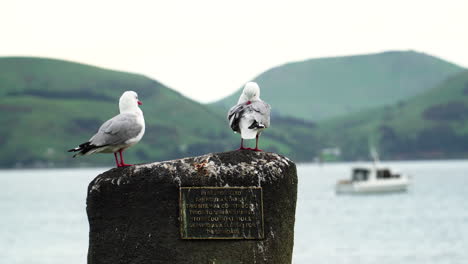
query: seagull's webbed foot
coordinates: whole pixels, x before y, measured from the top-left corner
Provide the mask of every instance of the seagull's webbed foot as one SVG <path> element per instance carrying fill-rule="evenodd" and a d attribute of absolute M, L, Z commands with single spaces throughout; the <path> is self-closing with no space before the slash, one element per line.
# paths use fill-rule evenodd
<path fill-rule="evenodd" d="M 123 150 L 119 150 L 120 157 L 120 161 L 121 161 L 118 165 L 118 167 L 124 167 L 133 166 L 133 164 L 126 164 L 124 161 L 123 156 L 122 154 Z M 117 161 L 117 156 L 116 159 Z"/>
<path fill-rule="evenodd" d="M 259 134 L 257 134 L 256 137 L 256 145 L 254 149 L 252 149 L 250 150 L 257 151 L 261 151 L 259 152 L 264 151 L 258 148 Z"/>
<path fill-rule="evenodd" d="M 250 148 L 245 148 L 243 145 L 243 140 L 241 137 L 241 144 L 239 148 L 237 149 L 238 151 L 241 150 L 250 150 Z"/>

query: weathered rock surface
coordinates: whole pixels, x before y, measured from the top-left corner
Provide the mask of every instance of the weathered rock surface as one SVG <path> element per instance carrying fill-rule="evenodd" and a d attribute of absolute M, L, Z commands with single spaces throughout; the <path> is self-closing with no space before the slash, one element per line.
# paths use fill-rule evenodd
<path fill-rule="evenodd" d="M 90 235 L 88 257 L 88 264 L 109 263 L 222 263 L 259 263 L 282 264 L 291 263 L 293 247 L 295 214 L 297 194 L 297 178 L 295 164 L 287 158 L 273 153 L 245 151 L 224 152 L 169 161 L 138 165 L 130 167 L 112 169 L 96 177 L 88 186 L 87 209 L 90 226 Z M 263 202 L 265 238 L 260 240 L 184 240 L 180 238 L 179 221 L 179 189 L 181 187 L 200 186 L 232 187 L 237 186 L 257 186 L 263 188 Z"/>

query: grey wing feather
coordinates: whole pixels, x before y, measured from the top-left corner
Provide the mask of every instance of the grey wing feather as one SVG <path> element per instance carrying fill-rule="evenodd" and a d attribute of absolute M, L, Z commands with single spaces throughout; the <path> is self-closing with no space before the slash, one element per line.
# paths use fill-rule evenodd
<path fill-rule="evenodd" d="M 228 113 L 227 117 L 230 123 L 230 126 L 233 131 L 240 132 L 239 123 L 241 117 L 247 106 L 248 105 L 243 104 L 239 104 L 234 106 L 228 111 Z"/>
<path fill-rule="evenodd" d="M 270 105 L 262 101 L 257 101 L 250 104 L 240 104 L 236 105 L 229 110 L 227 118 L 230 122 L 230 126 L 233 131 L 240 132 L 239 124 L 242 117 L 246 116 L 250 116 L 254 118 L 257 122 L 265 126 L 265 128 L 270 126 L 270 113 L 271 109 Z"/>
<path fill-rule="evenodd" d="M 228 112 L 227 118 L 229 119 L 227 120 L 231 120 L 232 117 L 237 113 L 238 113 L 241 108 L 243 108 L 244 105 L 240 104 L 233 106 Z"/>
<path fill-rule="evenodd" d="M 262 101 L 257 101 L 249 105 L 252 110 L 253 110 L 252 113 L 255 119 L 258 123 L 263 124 L 266 128 L 270 126 L 270 118 L 271 106 L 268 104 Z"/>
<path fill-rule="evenodd" d="M 132 114 L 120 114 L 107 121 L 100 127 L 98 131 L 90 140 L 90 144 L 97 146 L 113 145 L 124 144 L 128 140 L 137 136 L 141 132 L 142 126 L 138 124 L 136 116 Z"/>

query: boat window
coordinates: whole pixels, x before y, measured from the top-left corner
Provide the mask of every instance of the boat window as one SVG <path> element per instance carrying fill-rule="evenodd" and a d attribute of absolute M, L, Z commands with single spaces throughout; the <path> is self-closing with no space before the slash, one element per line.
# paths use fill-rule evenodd
<path fill-rule="evenodd" d="M 392 177 L 391 173 L 389 169 L 382 169 L 377 171 L 377 178 L 383 178 L 385 179 L 390 178 Z"/>
<path fill-rule="evenodd" d="M 355 181 L 366 181 L 368 178 L 369 170 L 365 169 L 354 169 L 353 171 L 352 180 Z"/>

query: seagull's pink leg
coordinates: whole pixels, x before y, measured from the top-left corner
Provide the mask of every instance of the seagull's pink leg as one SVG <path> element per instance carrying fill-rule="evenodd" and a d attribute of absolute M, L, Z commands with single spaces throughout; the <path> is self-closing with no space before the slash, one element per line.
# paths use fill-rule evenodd
<path fill-rule="evenodd" d="M 120 167 L 120 162 L 118 161 L 117 154 L 115 151 L 114 154 L 115 160 L 117 167 Z"/>
<path fill-rule="evenodd" d="M 243 143 L 243 138 L 241 138 L 241 144 L 239 149 L 236 150 L 246 150 L 249 148 L 244 148 Z"/>
<path fill-rule="evenodd" d="M 123 156 L 122 154 L 123 150 L 119 150 L 121 163 L 120 162 L 120 167 L 131 166 L 133 165 L 131 164 L 125 164 L 124 161 Z"/>
<path fill-rule="evenodd" d="M 260 149 L 258 147 L 258 142 L 259 136 L 257 133 L 256 138 L 256 145 L 255 149 L 252 150 L 257 151 L 264 151 Z"/>

